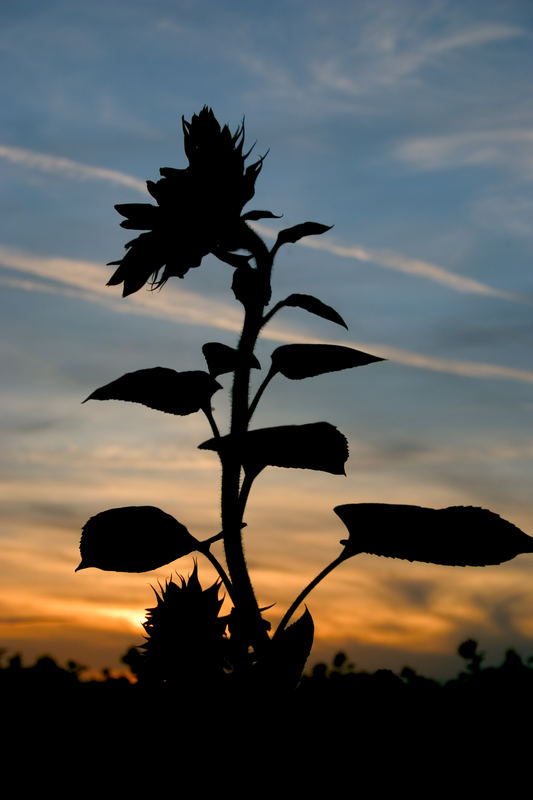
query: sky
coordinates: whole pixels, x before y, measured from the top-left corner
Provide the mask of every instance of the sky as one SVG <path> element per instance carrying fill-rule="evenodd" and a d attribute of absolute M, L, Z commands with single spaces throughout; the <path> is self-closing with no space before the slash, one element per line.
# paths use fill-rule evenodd
<path fill-rule="evenodd" d="M 163 166 L 185 167 L 180 124 L 207 104 L 233 131 L 245 118 L 246 138 L 258 155 L 267 153 L 251 206 L 284 215 L 257 228 L 270 244 L 279 228 L 311 220 L 334 226 L 327 234 L 281 249 L 274 271 L 274 301 L 296 292 L 316 295 L 343 315 L 349 331 L 293 308 L 276 315 L 256 353 L 267 369 L 273 348 L 288 342 L 327 342 L 355 346 L 388 361 L 298 382 L 275 378 L 256 413 L 255 427 L 327 420 L 339 427 L 351 444 L 346 476 L 269 468 L 254 485 L 246 515 L 246 554 L 260 605 L 274 605 L 267 615 L 274 624 L 303 586 L 337 555 L 346 530 L 331 509 L 337 504 L 361 502 L 409 503 L 439 508 L 455 505 L 485 506 L 533 535 L 533 318 L 533 7 L 527 0 L 450 2 L 439 0 L 273 1 L 267 4 L 201 0 L 96 0 L 91 4 L 61 0 L 5 0 L 0 7 L 0 56 L 5 85 L 0 112 L 0 244 L 2 399 L 0 570 L 0 646 L 29 658 L 45 653 L 99 667 L 118 667 L 121 653 L 142 640 L 140 623 L 154 596 L 151 587 L 176 572 L 187 576 L 194 564 L 189 556 L 155 572 L 136 575 L 87 570 L 74 574 L 82 525 L 107 507 L 157 505 L 202 538 L 219 531 L 219 476 L 215 454 L 196 449 L 211 433 L 203 416 L 173 417 L 129 403 L 81 403 L 92 391 L 127 372 L 159 365 L 179 370 L 204 369 L 201 346 L 206 340 L 236 345 L 243 315 L 230 290 L 232 268 L 212 258 L 159 291 L 120 297 L 120 288 L 105 285 L 128 237 L 113 204 L 149 201 L 144 184 Z M 533 655 L 533 556 L 523 555 L 497 568 L 449 568 L 365 555 L 340 566 L 307 600 L 317 630 L 312 662 L 344 649 L 360 669 L 408 665 L 435 675 L 453 674 L 461 664 L 454 651 L 465 638 L 477 638 L 490 660 L 499 661 L 508 646 Z M 212 401 L 219 426 L 226 430 L 228 375 Z M 205 586 L 216 578 L 208 563 L 198 563 Z"/>

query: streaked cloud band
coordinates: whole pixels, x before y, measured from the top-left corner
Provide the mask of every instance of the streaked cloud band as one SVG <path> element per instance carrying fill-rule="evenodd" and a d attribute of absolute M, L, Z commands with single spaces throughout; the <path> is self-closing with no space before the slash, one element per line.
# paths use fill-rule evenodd
<path fill-rule="evenodd" d="M 313 239 L 302 239 L 298 244 L 307 247 L 324 251 L 332 255 L 372 264 L 429 280 L 459 292 L 476 294 L 513 301 L 529 302 L 529 300 L 515 293 L 494 288 L 482 282 L 459 275 L 432 263 L 393 252 L 366 248 L 358 245 L 342 246 L 327 240 Z M 146 195 L 146 183 L 135 177 L 121 172 L 83 164 L 70 160 L 19 148 L 0 145 L 0 158 L 4 158 L 14 163 L 48 172 L 58 173 L 74 179 L 89 179 L 102 180 L 130 187 Z M 267 226 L 255 222 L 254 227 L 262 235 L 272 238 L 276 236 L 276 232 Z"/>
<path fill-rule="evenodd" d="M 310 238 L 301 240 L 298 244 L 312 249 L 321 250 L 333 255 L 358 261 L 372 264 L 429 280 L 459 292 L 476 294 L 508 300 L 522 302 L 530 301 L 518 294 L 494 288 L 482 282 L 459 275 L 439 266 L 423 260 L 409 257 L 389 251 L 369 249 L 359 246 L 345 246 L 337 245 L 325 239 Z M 276 232 L 267 226 L 255 223 L 254 227 L 262 235 L 275 238 Z"/>
<path fill-rule="evenodd" d="M 0 157 L 12 163 L 46 172 L 53 173 L 80 180 L 101 180 L 131 188 L 146 194 L 146 182 L 122 172 L 100 167 L 84 164 L 64 158 L 54 156 L 16 147 L 0 145 Z"/>
<path fill-rule="evenodd" d="M 117 297 L 117 293 L 105 286 L 108 274 L 104 267 L 92 262 L 78 261 L 55 257 L 42 257 L 0 246 L 0 266 L 58 283 L 57 291 L 100 304 L 116 312 L 141 314 L 180 323 L 198 325 L 236 332 L 240 331 L 242 320 L 242 312 L 228 303 L 210 299 L 168 283 L 163 292 L 153 293 L 142 291 L 124 300 Z M 385 357 L 398 364 L 422 369 L 474 378 L 493 378 L 533 383 L 533 371 L 492 364 L 439 358 L 409 351 L 381 343 L 364 343 L 359 341 L 351 343 L 359 349 L 367 350 Z M 274 324 L 264 330 L 263 338 L 277 342 L 309 342 L 348 345 L 348 341 L 321 340 L 315 337 L 309 337 L 295 330 Z M 7 276 L 3 282 L 17 289 L 28 291 L 50 291 L 52 285 L 25 279 L 21 280 Z"/>

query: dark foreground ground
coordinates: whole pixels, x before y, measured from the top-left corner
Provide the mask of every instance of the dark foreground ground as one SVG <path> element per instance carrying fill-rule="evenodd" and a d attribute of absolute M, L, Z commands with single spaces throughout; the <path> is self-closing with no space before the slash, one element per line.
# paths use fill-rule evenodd
<path fill-rule="evenodd" d="M 84 669 L 73 661 L 62 667 L 46 655 L 27 667 L 18 656 L 5 656 L 0 667 L 1 725 L 5 743 L 2 752 L 5 776 L 12 770 L 18 782 L 58 796 L 86 795 L 90 787 L 103 797 L 128 794 L 135 798 L 147 793 L 181 795 L 191 790 L 203 797 L 211 786 L 220 795 L 264 797 L 274 791 L 282 797 L 351 794 L 366 798 L 394 794 L 429 797 L 494 794 L 499 781 L 503 795 L 509 796 L 521 771 L 529 773 L 533 698 L 533 659 L 525 660 L 511 649 L 498 667 L 485 667 L 476 643 L 470 640 L 458 647 L 464 666 L 455 679 L 440 684 L 405 667 L 399 675 L 385 669 L 370 673 L 355 671 L 341 652 L 330 665 L 316 664 L 293 691 L 263 693 L 218 691 L 184 685 L 173 691 L 151 689 L 127 678 L 102 674 L 99 680 L 83 680 Z"/>

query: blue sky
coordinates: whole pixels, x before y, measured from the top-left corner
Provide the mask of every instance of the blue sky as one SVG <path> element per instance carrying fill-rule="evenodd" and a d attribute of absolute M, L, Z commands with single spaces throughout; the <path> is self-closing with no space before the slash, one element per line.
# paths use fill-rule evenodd
<path fill-rule="evenodd" d="M 275 295 L 310 292 L 336 308 L 348 322 L 349 332 L 295 310 L 279 315 L 258 351 L 263 364 L 281 341 L 324 341 L 350 344 L 388 358 L 388 362 L 295 384 L 278 377 L 257 415 L 256 425 L 331 420 L 350 438 L 347 479 L 274 469 L 258 483 L 250 502 L 248 555 L 264 606 L 277 601 L 272 618 L 336 552 L 343 531 L 330 509 L 338 503 L 362 501 L 486 506 L 533 534 L 531 487 L 533 460 L 532 262 L 533 238 L 533 8 L 523 2 L 304 2 L 249 4 L 233 2 L 20 2 L 1 5 L 0 59 L 8 80 L 1 108 L 0 265 L 2 296 L 3 433 L 0 623 L 3 645 L 32 654 L 46 650 L 98 664 L 116 663 L 117 654 L 139 638 L 138 620 L 151 597 L 147 586 L 158 575 L 124 576 L 90 570 L 74 576 L 80 527 L 90 515 L 113 505 L 158 504 L 200 534 L 216 532 L 218 480 L 214 458 L 194 448 L 210 434 L 200 418 L 179 419 L 113 403 L 79 405 L 93 389 L 128 371 L 158 365 L 182 369 L 202 368 L 201 343 L 213 339 L 235 344 L 241 313 L 228 290 L 232 269 L 210 259 L 162 291 L 125 298 L 105 284 L 127 238 L 112 205 L 143 200 L 145 179 L 155 179 L 160 166 L 185 166 L 179 123 L 207 104 L 234 129 L 245 116 L 247 140 L 267 155 L 252 205 L 284 214 L 283 220 L 262 227 L 263 234 L 310 218 L 335 227 L 326 235 L 283 250 L 275 267 Z M 343 645 L 360 665 L 441 667 L 462 637 L 476 636 L 495 657 L 510 644 L 533 653 L 532 557 L 523 556 L 498 569 L 454 570 L 365 557 L 354 561 L 318 590 L 310 605 L 317 627 L 317 656 Z M 215 396 L 215 408 L 223 424 L 225 399 Z M 193 564 L 186 559 L 172 566 L 186 573 Z"/>

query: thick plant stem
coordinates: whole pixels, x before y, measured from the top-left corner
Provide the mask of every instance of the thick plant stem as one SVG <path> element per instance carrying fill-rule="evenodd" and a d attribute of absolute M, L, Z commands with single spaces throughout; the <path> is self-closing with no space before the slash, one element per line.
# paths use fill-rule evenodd
<path fill-rule="evenodd" d="M 275 640 L 283 631 L 286 627 L 290 619 L 298 607 L 317 584 L 347 558 L 344 552 L 335 559 L 320 572 L 302 591 L 288 609 L 279 624 L 274 635 L 273 640 Z"/>
<path fill-rule="evenodd" d="M 269 638 L 263 623 L 246 565 L 241 532 L 241 527 L 245 504 L 239 503 L 243 440 L 248 427 L 250 364 L 262 323 L 263 302 L 259 297 L 250 299 L 245 305 L 245 317 L 238 349 L 239 356 L 233 385 L 230 434 L 232 438 L 231 445 L 222 457 L 222 523 L 226 561 L 233 588 L 233 597 L 238 618 L 242 626 L 242 636 L 249 638 L 259 656 L 269 644 Z M 249 229 L 250 248 L 256 260 L 257 271 L 269 287 L 270 281 L 271 261 L 267 248 L 259 237 Z"/>

